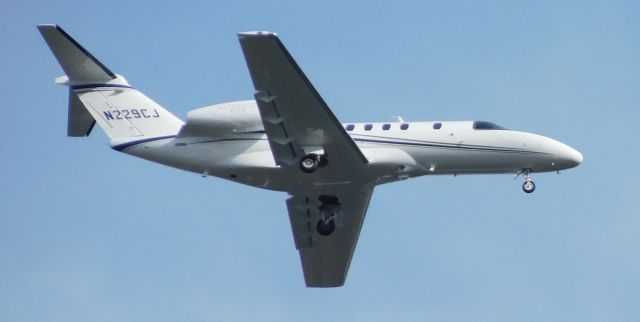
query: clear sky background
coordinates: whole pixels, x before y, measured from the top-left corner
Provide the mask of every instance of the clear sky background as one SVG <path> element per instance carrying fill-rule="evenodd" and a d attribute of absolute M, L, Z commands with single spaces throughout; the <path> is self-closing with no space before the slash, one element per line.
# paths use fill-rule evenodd
<path fill-rule="evenodd" d="M 640 198 L 638 194 L 640 76 L 640 1 L 294 1 L 201 1 L 184 3 L 157 1 L 9 1 L 0 8 L 2 116 L 0 162 L 0 321 L 393 321 L 640 321 Z M 191 109 L 219 102 L 252 98 L 253 88 L 235 33 L 250 30 L 275 30 L 340 120 L 346 122 L 390 120 L 396 114 L 408 120 L 490 120 L 506 127 L 548 135 L 582 151 L 585 163 L 562 174 L 536 174 L 537 192 L 527 196 L 511 175 L 428 177 L 377 187 L 344 288 L 306 289 L 284 204 L 285 195 L 176 170 L 112 151 L 99 127 L 89 138 L 66 138 L 67 89 L 52 82 L 62 71 L 34 26 L 41 23 L 58 23 L 116 73 L 183 119 Z"/>

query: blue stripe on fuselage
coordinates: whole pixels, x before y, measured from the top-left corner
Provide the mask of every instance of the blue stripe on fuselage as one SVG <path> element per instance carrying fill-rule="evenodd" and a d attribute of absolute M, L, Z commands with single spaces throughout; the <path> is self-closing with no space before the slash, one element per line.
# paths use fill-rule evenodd
<path fill-rule="evenodd" d="M 114 84 L 86 84 L 82 85 L 77 85 L 71 86 L 71 89 L 75 90 L 82 89 L 103 88 L 124 88 L 133 89 L 134 87 L 128 85 Z"/>
<path fill-rule="evenodd" d="M 408 142 L 389 140 L 375 139 L 353 138 L 354 142 L 369 143 L 373 143 L 395 145 L 423 147 L 438 148 L 475 151 L 495 152 L 530 153 L 540 153 L 540 152 L 528 150 L 507 148 L 484 146 L 465 145 L 463 146 L 453 144 L 421 141 L 411 140 L 414 142 Z M 167 135 L 169 136 L 164 136 L 141 139 L 120 144 L 112 147 L 115 150 L 120 151 L 139 144 L 171 138 L 175 138 L 177 135 Z M 227 139 L 199 142 L 196 143 L 208 143 L 220 141 L 251 140 L 251 139 L 260 140 L 260 138 L 227 138 Z"/>
<path fill-rule="evenodd" d="M 123 150 L 136 145 L 149 142 L 167 139 L 174 138 L 177 136 L 175 135 L 167 135 L 169 136 L 164 136 L 148 138 L 132 141 L 113 146 L 111 148 L 117 151 L 118 151 L 122 152 Z"/>
<path fill-rule="evenodd" d="M 517 149 L 484 146 L 464 145 L 459 145 L 444 143 L 428 142 L 422 142 L 418 141 L 410 142 L 396 141 L 376 139 L 353 138 L 355 142 L 372 143 L 387 144 L 396 145 L 413 146 L 424 147 L 443 148 L 463 150 L 479 151 L 496 152 L 509 152 L 532 153 L 540 153 L 536 151 Z"/>

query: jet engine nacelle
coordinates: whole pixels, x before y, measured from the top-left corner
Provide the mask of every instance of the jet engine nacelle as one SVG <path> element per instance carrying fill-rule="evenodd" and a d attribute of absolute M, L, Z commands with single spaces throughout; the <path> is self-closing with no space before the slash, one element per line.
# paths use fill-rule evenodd
<path fill-rule="evenodd" d="M 187 113 L 187 126 L 192 130 L 201 129 L 209 133 L 236 133 L 260 131 L 264 130 L 261 118 L 256 104 L 254 100 L 246 100 L 213 105 L 193 110 Z"/>

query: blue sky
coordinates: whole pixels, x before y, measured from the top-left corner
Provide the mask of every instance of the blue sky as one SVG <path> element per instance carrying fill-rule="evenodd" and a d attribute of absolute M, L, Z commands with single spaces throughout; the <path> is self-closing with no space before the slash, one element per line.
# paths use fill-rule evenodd
<path fill-rule="evenodd" d="M 414 1 L 368 1 L 262 2 L 230 1 L 164 2 L 14 1 L 4 4 L 0 19 L 3 112 L 0 170 L 0 321 L 320 321 L 325 319 L 359 321 L 635 321 L 640 317 L 640 225 L 638 192 L 640 80 L 639 3 L 634 1 Z M 253 90 L 235 33 L 248 30 L 275 30 L 341 121 L 389 121 L 394 114 L 409 120 L 490 120 L 509 128 L 541 133 L 580 149 L 586 159 L 580 167 L 561 174 L 536 174 L 537 192 L 526 196 L 510 175 L 421 178 L 376 188 L 345 288 L 336 289 L 306 289 L 284 206 L 285 194 L 261 190 L 168 168 L 109 150 L 105 135 L 97 128 L 89 139 L 66 138 L 67 89 L 52 83 L 62 72 L 34 26 L 40 23 L 58 23 L 105 64 L 182 119 L 190 109 L 220 102 L 250 98 Z"/>

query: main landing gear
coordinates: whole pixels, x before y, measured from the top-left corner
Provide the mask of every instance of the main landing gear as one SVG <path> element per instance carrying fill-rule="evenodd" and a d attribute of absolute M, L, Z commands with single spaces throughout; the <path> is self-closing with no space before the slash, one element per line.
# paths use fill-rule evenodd
<path fill-rule="evenodd" d="M 319 207 L 321 219 L 317 222 L 316 227 L 318 233 L 323 236 L 327 236 L 331 234 L 335 231 L 336 226 L 335 221 L 338 215 L 340 207 L 340 204 L 335 196 L 323 195 L 318 198 L 322 203 L 320 207 Z"/>
<path fill-rule="evenodd" d="M 522 174 L 525 179 L 525 181 L 522 186 L 523 191 L 526 193 L 531 193 L 535 191 L 536 186 L 534 182 L 531 177 L 531 170 L 529 169 L 524 169 L 522 170 L 516 174 L 516 179 L 518 175 Z"/>
<path fill-rule="evenodd" d="M 315 171 L 319 167 L 323 167 L 327 165 L 328 161 L 325 155 L 320 155 L 313 153 L 309 153 L 302 158 L 299 163 L 300 168 L 303 172 L 307 173 L 311 173 Z"/>
<path fill-rule="evenodd" d="M 336 230 L 336 221 L 340 208 L 340 203 L 338 202 L 338 198 L 332 195 L 322 195 L 317 198 L 322 204 L 317 208 L 320 212 L 320 220 L 317 222 L 316 227 L 317 232 L 322 236 L 329 236 Z M 320 155 L 313 153 L 309 153 L 302 158 L 299 162 L 300 169 L 305 173 L 312 173 L 317 170 L 318 167 L 323 167 L 328 164 L 328 160 L 325 154 Z"/>
<path fill-rule="evenodd" d="M 327 236 L 334 232 L 335 228 L 335 223 L 333 219 L 325 220 L 326 219 L 322 219 L 320 220 L 319 220 L 316 226 L 316 228 L 319 234 L 323 236 Z"/>
<path fill-rule="evenodd" d="M 303 172 L 307 173 L 311 173 L 315 171 L 317 168 L 319 163 L 319 159 L 317 155 L 315 154 L 306 154 L 300 161 L 300 168 Z"/>

